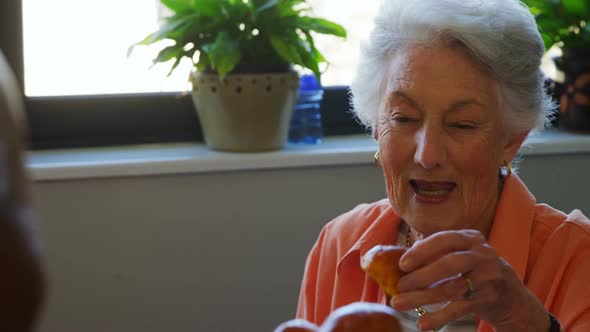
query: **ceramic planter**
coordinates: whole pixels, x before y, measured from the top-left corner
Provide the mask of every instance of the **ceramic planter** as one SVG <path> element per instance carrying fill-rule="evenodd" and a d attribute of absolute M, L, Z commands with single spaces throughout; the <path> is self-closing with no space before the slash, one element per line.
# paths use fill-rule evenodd
<path fill-rule="evenodd" d="M 193 99 L 201 124 L 205 141 L 209 148 L 216 150 L 239 152 L 252 152 L 276 150 L 282 148 L 286 142 L 290 120 L 297 96 L 299 80 L 295 72 L 276 73 L 232 74 L 221 80 L 217 74 L 198 72 L 192 75 Z"/>

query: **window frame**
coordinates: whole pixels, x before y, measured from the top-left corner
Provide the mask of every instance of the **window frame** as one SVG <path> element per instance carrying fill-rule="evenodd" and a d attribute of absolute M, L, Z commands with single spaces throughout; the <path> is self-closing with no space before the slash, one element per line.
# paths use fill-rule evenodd
<path fill-rule="evenodd" d="M 34 150 L 157 143 L 182 142 L 203 142 L 200 124 L 194 108 L 190 94 L 172 93 L 143 93 L 139 94 L 121 94 L 74 96 L 24 97 L 30 135 L 30 148 Z M 4 52 L 15 73 L 24 92 L 24 73 L 22 11 L 22 0 L 2 0 L 0 4 L 0 49 Z M 324 99 L 321 106 L 324 135 L 329 136 L 363 133 L 365 130 L 352 115 L 349 99 L 349 88 L 345 86 L 325 87 Z"/>

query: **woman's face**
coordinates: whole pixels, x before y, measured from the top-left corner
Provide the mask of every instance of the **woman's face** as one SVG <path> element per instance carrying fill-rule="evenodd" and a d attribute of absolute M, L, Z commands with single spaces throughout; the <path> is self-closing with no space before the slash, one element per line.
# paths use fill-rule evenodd
<path fill-rule="evenodd" d="M 397 53 L 390 61 L 385 105 L 379 112 L 376 127 L 376 133 L 381 153 L 381 161 L 390 202 L 398 214 L 415 230 L 426 235 L 442 230 L 471 228 L 480 230 L 486 235 L 492 222 L 499 192 L 499 168 L 504 160 L 511 161 L 527 133 L 511 139 L 504 128 L 495 81 L 476 64 L 461 47 L 436 47 L 415 47 Z"/>

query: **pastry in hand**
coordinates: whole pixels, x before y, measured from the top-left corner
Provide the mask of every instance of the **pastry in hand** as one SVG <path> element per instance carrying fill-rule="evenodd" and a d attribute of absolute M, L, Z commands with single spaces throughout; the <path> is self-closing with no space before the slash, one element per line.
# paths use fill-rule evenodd
<path fill-rule="evenodd" d="M 276 328 L 273 332 L 318 332 L 318 326 L 306 320 L 302 319 L 294 319 L 283 323 Z"/>
<path fill-rule="evenodd" d="M 395 316 L 394 310 L 382 304 L 360 302 L 356 302 L 340 308 L 332 313 L 320 327 L 319 332 L 401 332 L 403 331 L 398 320 Z"/>
<path fill-rule="evenodd" d="M 399 269 L 399 261 L 406 249 L 405 247 L 390 245 L 377 245 L 365 253 L 361 260 L 361 268 L 373 279 L 377 282 L 384 291 L 384 292 L 390 296 L 397 294 L 397 284 L 399 280 L 404 273 Z"/>

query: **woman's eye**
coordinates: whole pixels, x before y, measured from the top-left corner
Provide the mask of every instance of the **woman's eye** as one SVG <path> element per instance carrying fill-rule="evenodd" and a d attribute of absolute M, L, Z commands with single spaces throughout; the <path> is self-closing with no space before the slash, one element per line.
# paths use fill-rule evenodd
<path fill-rule="evenodd" d="M 455 127 L 455 128 L 468 130 L 471 129 L 475 129 L 476 127 L 475 125 L 468 123 L 455 123 L 451 125 L 453 126 L 451 127 Z"/>
<path fill-rule="evenodd" d="M 415 119 L 409 117 L 401 116 L 397 116 L 393 118 L 394 121 L 400 123 L 407 123 L 415 121 Z"/>

